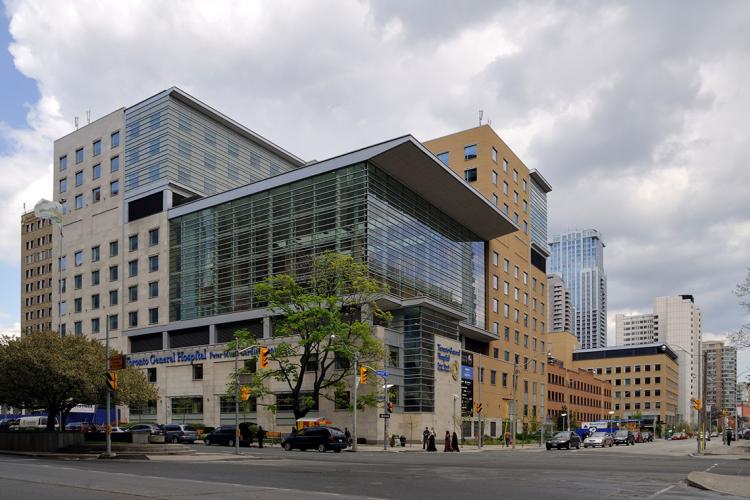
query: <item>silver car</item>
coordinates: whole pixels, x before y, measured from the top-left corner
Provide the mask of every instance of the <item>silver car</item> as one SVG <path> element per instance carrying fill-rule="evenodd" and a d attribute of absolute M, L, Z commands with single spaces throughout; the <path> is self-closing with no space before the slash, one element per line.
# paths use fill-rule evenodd
<path fill-rule="evenodd" d="M 197 432 L 195 428 L 189 425 L 167 424 L 163 426 L 166 442 L 171 443 L 194 443 L 197 439 Z"/>
<path fill-rule="evenodd" d="M 610 433 L 603 432 L 595 432 L 584 440 L 584 448 L 600 446 L 603 448 L 607 446 L 612 447 L 613 443 L 613 439 Z"/>

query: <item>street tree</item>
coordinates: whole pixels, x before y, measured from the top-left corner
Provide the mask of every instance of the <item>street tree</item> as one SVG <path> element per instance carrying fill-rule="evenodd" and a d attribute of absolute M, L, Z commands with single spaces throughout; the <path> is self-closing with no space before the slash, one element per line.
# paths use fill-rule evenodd
<path fill-rule="evenodd" d="M 747 323 L 738 330 L 729 334 L 729 340 L 732 345 L 739 349 L 743 349 L 750 348 L 750 323 Z M 750 269 L 748 269 L 748 273 L 743 282 L 739 283 L 735 290 L 735 294 L 742 299 L 741 306 L 747 313 L 750 313 Z"/>
<path fill-rule="evenodd" d="M 330 252 L 315 259 L 308 276 L 295 276 L 281 274 L 270 277 L 255 286 L 255 292 L 259 299 L 276 314 L 273 327 L 273 337 L 278 340 L 269 356 L 269 366 L 265 369 L 258 369 L 253 376 L 251 394 L 257 398 L 269 392 L 268 381 L 281 382 L 288 390 L 283 398 L 284 405 L 292 408 L 295 419 L 303 418 L 321 397 L 332 400 L 345 389 L 344 379 L 352 374 L 350 367 L 356 353 L 360 364 L 382 364 L 383 351 L 381 344 L 373 334 L 370 315 L 383 325 L 391 319 L 390 314 L 381 310 L 375 300 L 387 291 L 387 287 L 369 276 L 367 266 L 354 260 L 351 256 Z M 245 330 L 236 332 L 236 341 L 229 344 L 227 350 L 242 349 L 259 343 Z M 374 403 L 376 399 L 364 393 L 357 401 L 358 406 Z M 233 374 L 228 387 L 228 392 L 234 389 Z M 278 411 L 279 398 L 271 410 Z"/>
<path fill-rule="evenodd" d="M 54 430 L 55 421 L 54 416 L 60 415 L 60 429 L 64 429 L 66 417 L 77 404 L 93 404 L 103 402 L 107 384 L 104 377 L 105 355 L 104 347 L 99 341 L 75 336 L 61 336 L 56 332 L 47 331 L 26 334 L 18 338 L 0 337 L 0 401 L 9 405 L 29 409 L 44 408 L 48 413 L 47 430 Z M 141 401 L 155 399 L 159 396 L 155 388 L 146 382 L 145 375 L 131 368 L 120 371 L 120 381 L 115 400 L 122 404 L 136 404 Z"/>

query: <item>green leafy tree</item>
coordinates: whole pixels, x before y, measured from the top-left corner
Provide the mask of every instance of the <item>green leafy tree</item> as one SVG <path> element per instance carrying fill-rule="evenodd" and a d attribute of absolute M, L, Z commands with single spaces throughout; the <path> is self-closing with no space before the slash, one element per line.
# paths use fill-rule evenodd
<path fill-rule="evenodd" d="M 315 259 L 309 277 L 295 277 L 285 274 L 275 275 L 256 285 L 255 291 L 260 300 L 277 313 L 272 336 L 279 341 L 269 356 L 268 369 L 258 369 L 253 377 L 252 395 L 257 397 L 268 393 L 268 380 L 280 381 L 289 389 L 284 401 L 291 406 L 296 419 L 304 417 L 321 397 L 334 400 L 336 393 L 345 390 L 344 377 L 352 376 L 351 365 L 354 353 L 358 354 L 360 364 L 382 364 L 382 343 L 373 335 L 371 322 L 361 311 L 368 312 L 384 324 L 390 320 L 390 315 L 379 308 L 375 300 L 388 290 L 385 286 L 369 276 L 367 266 L 357 262 L 350 256 L 334 253 L 327 253 Z M 256 341 L 245 329 L 236 332 L 236 341 L 229 343 L 227 350 L 257 345 Z M 360 406 L 374 403 L 375 399 L 365 394 L 356 402 Z M 229 394 L 234 394 L 234 373 L 227 388 Z"/>
<path fill-rule="evenodd" d="M 729 334 L 729 340 L 732 345 L 739 349 L 743 349 L 750 348 L 750 323 L 747 323 L 738 330 Z M 748 269 L 748 273 L 743 282 L 739 283 L 735 290 L 735 294 L 742 299 L 741 304 L 746 313 L 750 313 L 750 269 Z"/>
<path fill-rule="evenodd" d="M 0 343 L 0 401 L 13 406 L 25 408 L 44 408 L 50 417 L 61 415 L 60 429 L 64 429 L 66 417 L 77 404 L 90 404 L 104 402 L 106 384 L 104 375 L 105 351 L 101 342 L 83 337 L 70 336 L 62 337 L 55 332 L 35 332 L 16 338 L 2 337 Z M 142 372 L 130 368 L 119 372 L 119 389 L 113 399 L 121 404 L 135 404 L 144 400 L 152 400 L 158 397 L 158 391 L 147 382 Z M 47 430 L 54 430 L 55 418 L 48 418 Z"/>

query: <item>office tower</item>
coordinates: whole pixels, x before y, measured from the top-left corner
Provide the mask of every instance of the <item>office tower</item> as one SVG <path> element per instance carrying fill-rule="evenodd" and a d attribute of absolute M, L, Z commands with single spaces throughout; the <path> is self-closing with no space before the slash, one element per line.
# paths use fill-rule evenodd
<path fill-rule="evenodd" d="M 548 276 L 548 331 L 553 332 L 575 332 L 575 308 L 572 303 L 571 292 L 559 274 L 553 274 Z"/>
<path fill-rule="evenodd" d="M 52 225 L 49 220 L 42 220 L 36 217 L 32 211 L 22 214 L 21 222 L 21 334 L 52 329 L 52 258 Z"/>
<path fill-rule="evenodd" d="M 485 409 L 484 416 L 491 420 L 498 419 L 502 423 L 513 417 L 520 428 L 520 422 L 543 422 L 546 378 L 545 369 L 546 358 L 547 286 L 546 258 L 549 254 L 547 243 L 547 195 L 552 189 L 539 171 L 528 168 L 490 126 L 484 125 L 425 142 L 425 146 L 441 161 L 467 182 L 516 226 L 517 231 L 489 240 L 487 250 L 486 283 L 487 315 L 484 327 L 493 335 L 490 344 L 480 344 L 467 337 L 462 348 L 471 353 L 481 389 L 475 388 L 474 397 L 482 400 Z M 487 434 L 495 430 L 491 422 Z"/>
<path fill-rule="evenodd" d="M 560 275 L 571 292 L 573 305 L 576 311 L 575 332 L 582 349 L 600 348 L 607 346 L 607 285 L 603 255 L 605 246 L 599 232 L 592 229 L 571 231 L 553 236 L 550 243 L 549 272 Z"/>
<path fill-rule="evenodd" d="M 737 389 L 737 363 L 736 348 L 726 345 L 721 341 L 706 341 L 701 344 L 704 360 L 704 384 L 703 400 L 705 405 L 710 405 L 712 412 L 726 410 L 732 414 L 734 413 L 738 398 Z"/>
<path fill-rule="evenodd" d="M 654 325 L 654 314 L 648 314 L 632 315 L 616 314 L 616 345 L 621 346 L 645 344 L 656 343 Z"/>

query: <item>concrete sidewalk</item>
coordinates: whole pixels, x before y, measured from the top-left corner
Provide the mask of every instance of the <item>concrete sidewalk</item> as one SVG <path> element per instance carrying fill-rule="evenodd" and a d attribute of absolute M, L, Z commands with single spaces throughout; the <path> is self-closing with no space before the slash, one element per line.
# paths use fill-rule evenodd
<path fill-rule="evenodd" d="M 693 486 L 703 489 L 736 496 L 750 498 L 750 477 L 733 475 L 723 475 L 706 472 L 695 471 L 690 473 L 687 478 L 687 482 Z"/>
<path fill-rule="evenodd" d="M 706 457 L 720 457 L 728 459 L 745 459 L 750 460 L 750 440 L 741 440 L 739 441 L 735 441 L 732 445 L 727 446 L 720 442 L 708 446 L 701 456 Z M 691 456 L 699 456 L 693 453 L 692 452 Z"/>

